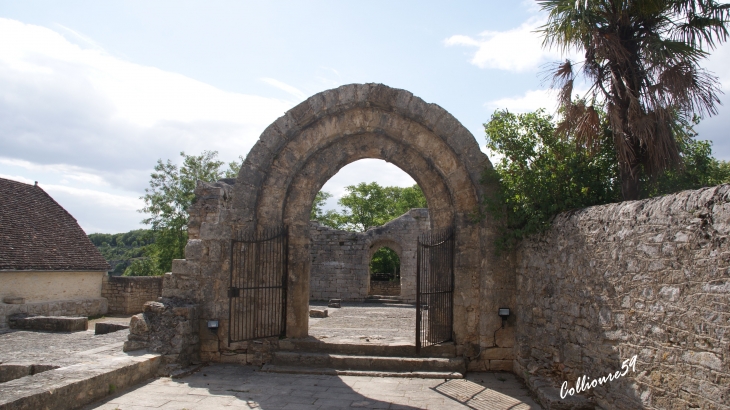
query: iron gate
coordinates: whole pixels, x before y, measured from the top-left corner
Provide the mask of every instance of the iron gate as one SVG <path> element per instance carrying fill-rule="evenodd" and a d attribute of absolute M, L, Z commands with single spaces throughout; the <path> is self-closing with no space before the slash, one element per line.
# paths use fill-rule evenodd
<path fill-rule="evenodd" d="M 454 272 L 454 231 L 452 227 L 444 230 L 427 232 L 420 235 L 418 239 L 417 252 L 416 303 L 416 352 L 420 353 L 421 348 L 452 340 Z"/>
<path fill-rule="evenodd" d="M 229 303 L 229 343 L 273 336 L 284 336 L 286 327 L 286 303 L 288 236 L 288 231 L 285 225 L 273 228 L 266 229 L 260 234 L 246 233 L 238 233 L 235 239 L 231 240 L 230 286 L 228 291 Z"/>

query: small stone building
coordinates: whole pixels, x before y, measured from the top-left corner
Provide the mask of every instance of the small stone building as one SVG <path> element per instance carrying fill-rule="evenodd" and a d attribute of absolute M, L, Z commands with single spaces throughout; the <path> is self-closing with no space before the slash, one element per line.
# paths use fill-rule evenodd
<path fill-rule="evenodd" d="M 315 221 L 310 222 L 311 258 L 310 300 L 325 300 L 336 298 L 348 301 L 362 301 L 370 294 L 384 294 L 384 288 L 373 292 L 372 286 L 385 287 L 380 283 L 370 281 L 369 264 L 375 252 L 382 247 L 387 247 L 395 251 L 400 260 L 400 291 L 387 294 L 400 296 L 404 301 L 415 302 L 416 296 L 416 248 L 419 234 L 428 231 L 430 224 L 428 209 L 412 209 L 401 216 L 379 227 L 371 228 L 362 233 L 342 231 L 325 226 Z"/>
<path fill-rule="evenodd" d="M 7 316 L 19 313 L 45 315 L 68 315 L 91 316 L 107 313 L 107 302 L 101 295 L 103 277 L 109 269 L 109 265 L 72 216 L 40 187 L 0 178 L 0 302 L 0 328 L 7 327 Z"/>

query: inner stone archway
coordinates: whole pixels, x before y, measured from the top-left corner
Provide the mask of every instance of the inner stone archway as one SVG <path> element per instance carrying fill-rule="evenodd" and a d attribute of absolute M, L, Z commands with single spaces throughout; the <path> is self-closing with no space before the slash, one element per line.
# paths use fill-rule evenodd
<path fill-rule="evenodd" d="M 266 129 L 244 162 L 234 188 L 234 204 L 237 229 L 256 230 L 283 223 L 289 226 L 289 275 L 287 309 L 287 337 L 303 337 L 307 335 L 310 266 L 308 224 L 311 207 L 315 196 L 327 180 L 344 166 L 359 159 L 374 158 L 391 162 L 406 172 L 422 187 L 428 204 L 432 229 L 455 226 L 456 234 L 454 337 L 458 340 L 476 339 L 478 320 L 476 309 L 480 298 L 480 271 L 484 270 L 486 221 L 472 222 L 485 189 L 479 182 L 483 169 L 492 165 L 479 148 L 473 136 L 450 114 L 437 105 L 426 103 L 406 91 L 373 84 L 345 86 L 315 95 L 291 110 Z"/>

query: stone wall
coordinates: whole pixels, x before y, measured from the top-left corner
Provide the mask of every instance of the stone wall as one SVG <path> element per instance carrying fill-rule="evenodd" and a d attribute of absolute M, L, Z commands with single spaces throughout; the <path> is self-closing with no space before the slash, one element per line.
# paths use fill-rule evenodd
<path fill-rule="evenodd" d="M 526 240 L 518 251 L 516 323 L 517 355 L 514 371 L 524 377 L 541 398 L 557 398 L 562 382 L 573 388 L 578 377 L 587 376 L 588 382 L 622 369 L 623 361 L 636 355 L 635 371 L 629 371 L 626 376 L 575 395 L 593 402 L 602 408 L 621 409 L 651 408 L 674 409 L 696 408 L 730 409 L 730 250 L 727 243 L 730 230 L 730 185 L 694 190 L 653 199 L 598 206 L 559 215 L 548 232 Z"/>
<path fill-rule="evenodd" d="M 161 296 L 163 276 L 149 277 L 133 277 L 113 276 L 105 275 L 102 287 L 102 296 L 108 300 L 108 313 L 124 315 L 141 313 L 144 309 L 144 304 L 149 301 L 156 301 Z"/>
<path fill-rule="evenodd" d="M 201 320 L 198 306 L 179 299 L 169 298 L 162 298 L 159 302 L 151 301 L 144 304 L 143 312 L 132 317 L 130 321 L 128 340 L 124 344 L 123 348 L 124 352 L 144 349 L 161 355 L 161 365 L 158 371 L 159 375 L 169 375 L 175 371 L 190 365 L 200 363 L 200 344 L 199 329 Z"/>
<path fill-rule="evenodd" d="M 372 256 L 379 248 L 386 246 L 394 250 L 399 255 L 401 266 L 401 295 L 404 300 L 415 302 L 416 251 L 418 235 L 428 230 L 430 225 L 428 209 L 413 209 L 408 212 L 380 227 L 372 228 L 363 233 L 341 231 L 321 225 L 317 222 L 310 222 L 310 250 L 311 258 L 310 300 L 326 300 L 334 298 L 352 301 L 362 301 L 370 294 L 369 265 Z"/>
<path fill-rule="evenodd" d="M 401 285 L 400 281 L 370 281 L 370 290 L 369 294 L 372 295 L 393 296 L 397 296 L 401 294 Z"/>
<path fill-rule="evenodd" d="M 99 316 L 107 313 L 107 300 L 104 298 L 90 298 L 86 299 L 63 300 L 47 302 L 38 302 L 18 304 L 9 304 L 0 302 L 0 329 L 8 328 L 8 317 L 17 314 L 52 316 Z"/>

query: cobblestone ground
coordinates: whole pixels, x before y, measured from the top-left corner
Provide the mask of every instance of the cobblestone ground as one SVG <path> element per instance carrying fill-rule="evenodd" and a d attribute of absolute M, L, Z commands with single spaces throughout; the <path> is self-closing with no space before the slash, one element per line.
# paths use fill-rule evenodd
<path fill-rule="evenodd" d="M 159 378 L 117 395 L 83 409 L 123 410 L 163 409 L 167 410 L 248 409 L 284 409 L 317 410 L 357 408 L 366 409 L 442 409 L 515 410 L 542 409 L 528 395 L 525 387 L 512 374 L 494 373 L 472 373 L 465 379 L 441 380 L 427 379 L 381 378 L 346 376 L 325 376 L 261 373 L 250 367 L 220 364 L 206 367 L 191 376 L 181 379 Z"/>
<path fill-rule="evenodd" d="M 0 333 L 0 363 L 27 364 L 41 364 L 61 366 L 67 366 L 89 360 L 89 355 L 104 350 L 114 349 L 121 352 L 122 346 L 128 335 L 128 329 L 103 335 L 94 335 L 94 328 L 90 326 L 91 330 L 67 333 L 58 333 L 12 330 Z"/>
<path fill-rule="evenodd" d="M 387 305 L 368 303 L 355 303 L 343 302 L 342 308 L 328 308 L 326 302 L 316 302 L 312 301 L 309 308 L 328 309 L 328 318 L 310 318 L 309 335 L 327 343 L 356 344 L 369 343 L 381 345 L 415 345 L 415 326 L 416 310 L 414 305 Z"/>

